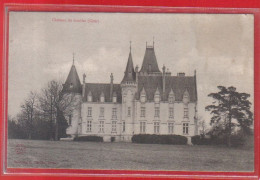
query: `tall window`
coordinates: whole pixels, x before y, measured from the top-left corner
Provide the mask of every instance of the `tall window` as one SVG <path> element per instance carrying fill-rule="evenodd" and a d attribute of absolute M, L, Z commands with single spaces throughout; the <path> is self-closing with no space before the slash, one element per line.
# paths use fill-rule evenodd
<path fill-rule="evenodd" d="M 100 117 L 104 117 L 104 107 L 100 107 Z"/>
<path fill-rule="evenodd" d="M 159 117 L 160 115 L 160 111 L 159 107 L 155 107 L 155 117 Z"/>
<path fill-rule="evenodd" d="M 87 116 L 90 117 L 92 117 L 92 107 L 88 107 L 88 112 Z"/>
<path fill-rule="evenodd" d="M 184 118 L 188 118 L 188 107 L 184 107 Z"/>
<path fill-rule="evenodd" d="M 157 134 L 159 133 L 159 129 L 160 127 L 159 122 L 154 122 L 154 133 Z"/>
<path fill-rule="evenodd" d="M 140 122 L 140 133 L 145 133 L 146 131 L 146 122 Z"/>
<path fill-rule="evenodd" d="M 87 124 L 87 132 L 91 132 L 92 126 L 92 121 L 89 121 L 88 119 Z"/>
<path fill-rule="evenodd" d="M 145 117 L 145 107 L 141 107 L 141 112 L 140 116 L 143 117 Z"/>
<path fill-rule="evenodd" d="M 122 127 L 122 131 L 125 132 L 125 121 L 123 121 Z"/>
<path fill-rule="evenodd" d="M 69 120 L 68 125 L 71 125 L 72 121 L 72 115 L 69 115 Z"/>
<path fill-rule="evenodd" d="M 168 123 L 168 132 L 169 134 L 173 134 L 174 130 L 174 123 Z"/>
<path fill-rule="evenodd" d="M 174 109 L 175 108 L 171 107 L 169 109 L 169 118 L 173 119 L 174 117 Z"/>
<path fill-rule="evenodd" d="M 117 108 L 113 108 L 112 111 L 112 118 L 115 119 L 117 118 Z"/>
<path fill-rule="evenodd" d="M 116 124 L 117 122 L 116 121 L 112 121 L 112 132 L 116 132 Z"/>
<path fill-rule="evenodd" d="M 104 121 L 100 121 L 99 124 L 100 122 L 99 127 L 99 132 L 105 133 L 104 132 Z"/>
<path fill-rule="evenodd" d="M 189 124 L 187 123 L 183 123 L 183 134 L 189 134 Z"/>
<path fill-rule="evenodd" d="M 128 107 L 128 117 L 131 117 L 131 107 Z"/>

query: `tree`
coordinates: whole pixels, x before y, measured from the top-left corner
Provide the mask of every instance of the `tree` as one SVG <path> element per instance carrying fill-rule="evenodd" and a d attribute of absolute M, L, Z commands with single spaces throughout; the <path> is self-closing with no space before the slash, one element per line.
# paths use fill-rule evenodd
<path fill-rule="evenodd" d="M 75 104 L 75 96 L 73 93 L 69 94 L 63 93 L 62 89 L 63 89 L 62 83 L 58 81 L 54 80 L 53 80 L 48 83 L 46 88 L 43 88 L 41 93 L 39 96 L 39 108 L 44 118 L 46 118 L 49 122 L 50 139 L 53 139 L 58 140 L 59 138 L 59 132 L 60 128 L 59 126 L 64 123 L 65 119 L 64 116 L 71 113 Z"/>
<path fill-rule="evenodd" d="M 250 133 L 250 126 L 252 125 L 253 121 L 253 114 L 250 109 L 251 107 L 251 102 L 247 99 L 251 96 L 250 95 L 246 93 L 241 93 L 237 92 L 235 87 L 232 86 L 227 88 L 223 86 L 218 86 L 219 92 L 209 94 L 208 96 L 213 98 L 215 100 L 212 105 L 209 105 L 204 108 L 208 111 L 211 111 L 212 116 L 211 121 L 211 125 L 215 126 L 215 129 L 218 124 L 219 124 L 223 127 L 221 132 L 225 134 L 227 137 L 227 143 L 229 147 L 231 145 L 230 140 L 231 134 L 235 131 L 235 127 L 239 127 L 240 129 L 244 134 L 245 135 Z M 216 129 L 220 129 L 222 128 L 218 128 Z"/>
<path fill-rule="evenodd" d="M 203 117 L 199 116 L 198 119 L 198 125 L 200 130 L 200 134 L 203 135 L 205 135 L 207 130 L 207 125 L 205 119 Z"/>
<path fill-rule="evenodd" d="M 27 134 L 28 134 L 28 138 L 30 139 L 32 138 L 33 124 L 33 120 L 35 115 L 36 109 L 36 93 L 31 91 L 29 95 L 23 104 L 21 105 L 23 117 L 24 117 L 24 121 Z"/>

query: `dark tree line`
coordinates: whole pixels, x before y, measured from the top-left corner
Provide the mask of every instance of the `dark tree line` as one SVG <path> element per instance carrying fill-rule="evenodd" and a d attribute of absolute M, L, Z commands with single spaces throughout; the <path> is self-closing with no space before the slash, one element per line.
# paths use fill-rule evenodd
<path fill-rule="evenodd" d="M 54 140 L 58 140 L 62 137 L 66 137 L 66 129 L 68 125 L 65 117 L 69 114 L 71 114 L 72 110 L 75 105 L 75 95 L 63 93 L 62 88 L 62 83 L 52 80 L 43 88 L 38 92 L 30 92 L 27 98 L 26 98 L 21 106 L 21 110 L 19 114 L 14 118 L 8 117 L 8 138 L 34 139 Z"/>

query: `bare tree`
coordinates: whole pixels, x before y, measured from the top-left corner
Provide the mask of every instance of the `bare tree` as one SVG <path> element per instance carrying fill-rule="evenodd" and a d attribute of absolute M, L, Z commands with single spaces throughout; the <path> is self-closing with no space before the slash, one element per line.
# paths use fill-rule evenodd
<path fill-rule="evenodd" d="M 201 116 L 199 116 L 198 119 L 198 123 L 200 131 L 201 136 L 202 135 L 205 135 L 207 130 L 207 125 L 205 119 Z"/>
<path fill-rule="evenodd" d="M 32 90 L 29 95 L 25 101 L 21 106 L 24 122 L 26 124 L 24 124 L 27 130 L 28 138 L 31 139 L 32 137 L 33 126 L 33 122 L 36 111 L 36 96 L 37 96 L 36 92 L 32 92 Z"/>
<path fill-rule="evenodd" d="M 39 108 L 41 112 L 42 115 L 49 121 L 50 133 L 50 137 L 51 141 L 53 139 L 58 140 L 59 138 L 58 133 L 59 135 L 59 127 L 60 121 L 59 123 L 59 118 L 66 116 L 66 115 L 71 113 L 75 104 L 75 95 L 72 93 L 68 94 L 63 92 L 63 87 L 61 82 L 55 80 L 51 80 L 47 85 L 46 88 L 43 88 L 40 95 L 38 96 L 39 102 Z"/>

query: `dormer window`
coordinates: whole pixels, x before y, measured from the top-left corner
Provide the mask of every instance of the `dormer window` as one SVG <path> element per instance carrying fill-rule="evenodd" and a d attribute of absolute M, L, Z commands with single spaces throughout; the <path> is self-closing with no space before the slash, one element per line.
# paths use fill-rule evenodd
<path fill-rule="evenodd" d="M 171 90 L 169 94 L 169 98 L 168 99 L 169 103 L 174 103 L 175 99 L 174 93 L 172 89 Z"/>
<path fill-rule="evenodd" d="M 183 95 L 183 102 L 186 104 L 190 103 L 189 102 L 189 94 L 187 90 L 188 89 L 186 89 Z"/>
<path fill-rule="evenodd" d="M 91 90 L 88 94 L 87 99 L 88 102 L 92 102 L 92 95 Z"/>
<path fill-rule="evenodd" d="M 145 103 L 146 99 L 146 93 L 144 87 L 143 88 L 141 92 L 140 99 L 140 101 L 143 103 Z"/>
<path fill-rule="evenodd" d="M 114 91 L 113 96 L 113 101 L 112 99 L 113 103 L 115 103 L 117 102 L 117 95 Z"/>
<path fill-rule="evenodd" d="M 100 102 L 104 102 L 105 101 L 104 97 L 104 93 L 102 92 L 100 96 Z"/>
<path fill-rule="evenodd" d="M 159 103 L 160 101 L 160 93 L 158 87 L 155 93 L 154 98 L 155 103 Z"/>

